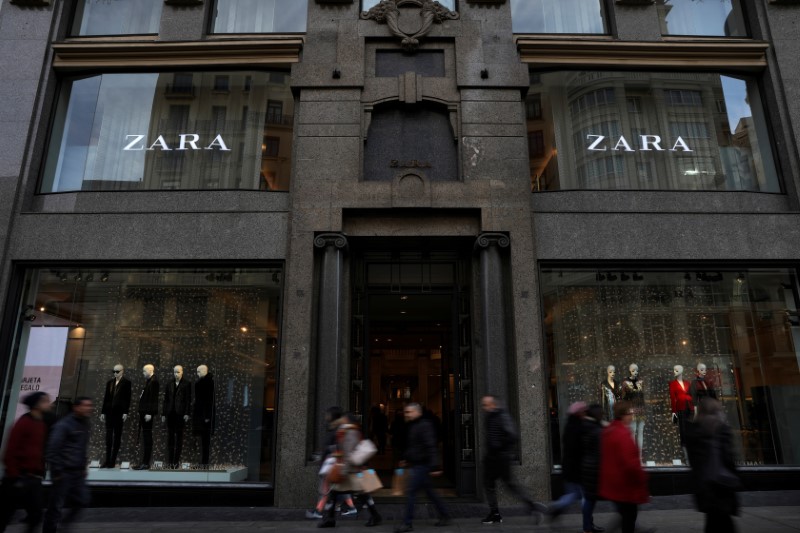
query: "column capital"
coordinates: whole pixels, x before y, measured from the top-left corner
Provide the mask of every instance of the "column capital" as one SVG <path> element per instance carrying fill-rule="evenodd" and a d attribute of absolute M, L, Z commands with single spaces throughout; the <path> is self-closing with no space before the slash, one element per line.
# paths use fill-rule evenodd
<path fill-rule="evenodd" d="M 504 233 L 494 232 L 486 232 L 480 234 L 477 238 L 475 244 L 475 249 L 486 248 L 494 246 L 502 248 L 506 248 L 510 246 L 510 237 Z"/>
<path fill-rule="evenodd" d="M 325 248 L 331 246 L 341 249 L 348 249 L 348 242 L 345 234 L 341 233 L 332 233 L 322 233 L 315 236 L 314 241 L 314 246 L 318 248 Z"/>

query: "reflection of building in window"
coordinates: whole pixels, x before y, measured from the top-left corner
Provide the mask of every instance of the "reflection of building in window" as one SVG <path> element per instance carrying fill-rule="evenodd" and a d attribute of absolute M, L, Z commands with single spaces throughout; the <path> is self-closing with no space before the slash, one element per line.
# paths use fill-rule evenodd
<path fill-rule="evenodd" d="M 230 91 L 230 81 L 229 76 L 225 75 L 216 75 L 214 81 L 214 91 Z"/>
<path fill-rule="evenodd" d="M 545 152 L 545 148 L 543 132 L 544 131 L 538 130 L 529 133 L 528 138 L 530 157 L 533 158 L 543 157 Z"/>
<path fill-rule="evenodd" d="M 535 94 L 527 96 L 529 97 L 526 100 L 526 115 L 527 119 L 532 120 L 540 120 L 542 117 L 541 94 Z"/>
<path fill-rule="evenodd" d="M 280 144 L 280 137 L 264 136 L 264 142 L 262 146 L 262 153 L 264 157 L 278 157 Z"/>
<path fill-rule="evenodd" d="M 193 75 L 190 73 L 175 73 L 173 76 L 173 81 L 172 85 L 167 85 L 167 95 L 179 95 L 184 96 L 186 95 L 193 96 L 194 92 L 193 79 Z"/>
<path fill-rule="evenodd" d="M 664 91 L 665 101 L 669 106 L 702 106 L 702 102 L 701 91 L 697 90 L 682 90 L 670 89 Z"/>

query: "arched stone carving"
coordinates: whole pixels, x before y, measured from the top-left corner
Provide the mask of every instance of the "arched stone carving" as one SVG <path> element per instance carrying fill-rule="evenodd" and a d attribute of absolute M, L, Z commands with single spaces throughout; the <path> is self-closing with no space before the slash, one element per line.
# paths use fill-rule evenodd
<path fill-rule="evenodd" d="M 455 20 L 459 18 L 459 14 L 450 10 L 434 0 L 383 0 L 369 10 L 361 13 L 360 18 L 364 20 L 373 20 L 379 23 L 386 23 L 392 33 L 401 38 L 401 45 L 407 52 L 415 52 L 419 46 L 419 40 L 430 32 L 434 23 L 440 24 L 446 20 Z M 400 8 L 406 6 L 415 6 L 420 8 L 419 15 L 419 22 L 401 12 Z"/>

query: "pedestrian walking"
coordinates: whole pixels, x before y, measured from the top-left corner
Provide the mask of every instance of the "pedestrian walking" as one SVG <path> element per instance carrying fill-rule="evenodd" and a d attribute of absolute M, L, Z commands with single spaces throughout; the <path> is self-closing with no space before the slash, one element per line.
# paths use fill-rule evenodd
<path fill-rule="evenodd" d="M 77 517 L 81 509 L 89 504 L 90 498 L 86 482 L 87 468 L 87 452 L 90 434 L 90 418 L 94 408 L 92 400 L 87 397 L 78 397 L 73 403 L 72 412 L 54 425 L 46 448 L 46 458 L 50 468 L 52 483 L 48 507 L 44 517 L 43 533 L 65 532 Z M 68 504 L 70 509 L 65 518 L 61 521 L 61 509 Z"/>
<path fill-rule="evenodd" d="M 23 507 L 27 513 L 25 520 L 27 526 L 26 531 L 31 533 L 37 529 L 42 520 L 42 480 L 44 476 L 44 453 L 47 428 L 44 416 L 51 408 L 49 396 L 43 392 L 34 392 L 25 397 L 21 402 L 30 410 L 16 421 L 10 433 L 3 459 L 5 470 L 0 491 L 0 532 L 4 531 L 14 515 L 16 508 Z"/>
<path fill-rule="evenodd" d="M 400 463 L 402 467 L 408 467 L 411 473 L 407 488 L 407 503 L 403 523 L 395 528 L 395 533 L 403 533 L 413 531 L 413 519 L 416 494 L 419 490 L 423 489 L 436 508 L 440 518 L 434 525 L 438 527 L 450 525 L 450 515 L 443 502 L 432 486 L 431 475 L 437 476 L 441 474 L 438 453 L 436 431 L 431 421 L 427 418 L 423 418 L 423 409 L 419 403 L 410 403 L 404 409 L 404 414 L 407 425 L 407 438 L 404 458 Z"/>
<path fill-rule="evenodd" d="M 323 518 L 317 527 L 324 528 L 336 527 L 336 502 L 339 494 L 348 494 L 359 491 L 360 487 L 354 479 L 354 475 L 360 471 L 360 465 L 355 461 L 353 454 L 363 437 L 361 429 L 352 413 L 348 413 L 336 421 L 335 444 L 335 450 L 331 453 L 336 459 L 336 467 L 342 479 L 332 482 L 328 498 L 324 507 Z M 373 499 L 369 494 L 364 494 L 361 499 L 366 503 L 370 516 L 366 526 L 376 526 L 382 522 L 382 518 L 378 512 Z"/>
<path fill-rule="evenodd" d="M 614 405 L 615 420 L 603 431 L 601 438 L 600 469 L 599 473 L 598 496 L 613 503 L 622 521 L 622 533 L 634 533 L 639 504 L 647 503 L 649 499 L 647 476 L 640 463 L 639 451 L 630 429 L 634 414 L 633 406 L 625 400 Z"/>
<path fill-rule="evenodd" d="M 583 421 L 587 407 L 585 402 L 579 401 L 570 405 L 567 412 L 568 416 L 563 433 L 562 446 L 562 477 L 564 485 L 564 494 L 547 508 L 547 514 L 551 520 L 555 519 L 574 503 L 583 499 L 581 484 L 581 467 L 583 452 L 583 443 L 582 439 Z"/>
<path fill-rule="evenodd" d="M 593 524 L 593 513 L 597 500 L 598 477 L 600 465 L 600 449 L 601 435 L 605 423 L 603 419 L 604 408 L 599 404 L 591 404 L 582 420 L 582 429 L 581 433 L 582 445 L 581 473 L 580 477 L 583 496 L 582 511 L 583 525 L 582 532 L 587 533 L 602 533 L 606 529 Z"/>
<path fill-rule="evenodd" d="M 493 395 L 485 395 L 481 401 L 481 407 L 485 413 L 486 431 L 486 452 L 483 459 L 484 479 L 484 489 L 489 507 L 489 513 L 482 523 L 487 524 L 502 523 L 503 519 L 499 511 L 497 496 L 497 480 L 502 480 L 515 496 L 526 504 L 529 513 L 536 513 L 538 523 L 541 519 L 541 513 L 546 512 L 547 508 L 543 504 L 534 502 L 516 482 L 511 473 L 511 465 L 518 436 L 517 431 L 509 413 L 499 405 L 499 399 Z"/>
<path fill-rule="evenodd" d="M 705 533 L 734 533 L 736 529 L 732 517 L 738 514 L 738 501 L 736 492 L 743 487 L 736 471 L 733 449 L 733 434 L 727 422 L 721 403 L 713 398 L 704 398 L 700 403 L 695 421 L 687 424 L 686 431 L 686 442 L 695 490 L 695 501 L 698 511 L 706 514 Z"/>

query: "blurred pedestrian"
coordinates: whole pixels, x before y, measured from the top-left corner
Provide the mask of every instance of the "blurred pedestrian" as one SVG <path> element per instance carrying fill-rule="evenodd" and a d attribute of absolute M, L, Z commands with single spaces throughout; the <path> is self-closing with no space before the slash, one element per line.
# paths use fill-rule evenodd
<path fill-rule="evenodd" d="M 639 449 L 630 430 L 634 415 L 632 405 L 625 400 L 614 405 L 614 421 L 603 432 L 601 438 L 600 469 L 599 473 L 598 496 L 613 503 L 622 521 L 622 533 L 634 533 L 639 504 L 647 503 L 649 499 L 647 476 L 640 463 Z"/>
<path fill-rule="evenodd" d="M 694 422 L 687 424 L 686 433 L 686 443 L 695 490 L 695 500 L 698 511 L 706 513 L 705 533 L 714 533 L 719 532 L 732 533 L 736 531 L 732 516 L 738 514 L 738 504 L 736 492 L 743 487 L 736 471 L 733 449 L 733 433 L 727 422 L 721 403 L 713 398 L 703 398 L 700 403 L 697 416 Z"/>
<path fill-rule="evenodd" d="M 605 423 L 603 419 L 604 408 L 599 404 L 591 404 L 582 420 L 582 428 L 581 432 L 582 448 L 581 473 L 580 477 L 583 496 L 582 508 L 583 528 L 583 533 L 601 533 L 606 529 L 593 524 L 593 513 L 597 500 L 598 477 L 600 465 L 600 448 L 601 436 Z"/>
<path fill-rule="evenodd" d="M 395 413 L 394 418 L 390 426 L 388 431 L 391 436 L 392 458 L 392 467 L 397 466 L 404 455 L 407 438 L 407 430 L 403 412 L 403 409 L 397 409 Z"/>
<path fill-rule="evenodd" d="M 490 394 L 483 397 L 481 401 L 481 407 L 485 413 L 486 429 L 486 453 L 483 460 L 484 478 L 484 489 L 489 507 L 489 513 L 482 523 L 487 524 L 502 523 L 503 519 L 499 511 L 497 496 L 497 479 L 502 480 L 515 496 L 526 504 L 529 513 L 537 512 L 536 516 L 540 521 L 542 512 L 546 512 L 547 508 L 543 504 L 534 502 L 515 481 L 511 472 L 511 462 L 514 457 L 515 446 L 518 439 L 518 433 L 509 413 L 499 405 L 498 397 Z"/>
<path fill-rule="evenodd" d="M 409 466 L 411 475 L 407 488 L 407 504 L 403 523 L 395 528 L 395 533 L 403 533 L 413 531 L 413 518 L 416 492 L 423 488 L 438 511 L 439 519 L 434 526 L 441 527 L 451 524 L 449 513 L 440 497 L 433 488 L 430 477 L 441 475 L 436 437 L 436 431 L 431 421 L 423 417 L 423 410 L 419 403 L 411 403 L 404 408 L 404 414 L 407 425 L 407 445 L 401 467 Z"/>
<path fill-rule="evenodd" d="M 83 507 L 89 505 L 90 497 L 86 482 L 87 470 L 87 453 L 90 435 L 90 418 L 94 408 L 92 399 L 85 397 L 77 397 L 73 404 L 72 412 L 54 425 L 46 448 L 46 458 L 50 468 L 52 483 L 48 507 L 44 517 L 43 533 L 65 532 L 77 517 Z M 61 509 L 68 504 L 71 509 L 65 518 L 61 521 Z"/>
<path fill-rule="evenodd" d="M 330 465 L 326 466 L 326 462 L 337 450 L 337 442 L 336 440 L 337 430 L 342 421 L 343 412 L 341 408 L 337 406 L 332 406 L 327 409 L 324 416 L 325 428 L 325 433 L 322 444 L 322 449 L 319 453 L 319 460 L 321 467 L 319 474 L 319 486 L 317 503 L 314 509 L 306 512 L 306 518 L 311 519 L 319 519 L 323 518 L 323 512 L 330 496 L 331 486 L 326 477 Z M 357 515 L 357 510 L 350 494 L 340 493 L 337 498 L 339 500 L 344 500 L 347 507 L 341 515 L 345 516 Z M 334 501 L 335 506 L 339 504 L 339 501 Z"/>
<path fill-rule="evenodd" d="M 50 397 L 45 393 L 40 391 L 27 395 L 21 402 L 30 410 L 18 419 L 11 430 L 3 459 L 5 470 L 0 491 L 0 532 L 4 532 L 17 507 L 26 508 L 27 514 L 25 521 L 27 525 L 26 531 L 30 533 L 37 529 L 42 519 L 42 480 L 44 476 L 44 453 L 47 428 L 43 415 L 51 409 Z"/>
<path fill-rule="evenodd" d="M 547 514 L 551 520 L 555 519 L 571 505 L 576 502 L 582 500 L 581 475 L 581 467 L 583 452 L 582 433 L 583 429 L 583 420 L 587 407 L 586 402 L 578 401 L 570 405 L 567 411 L 568 417 L 564 429 L 562 443 L 562 458 L 561 463 L 564 488 L 564 494 L 547 508 Z"/>

